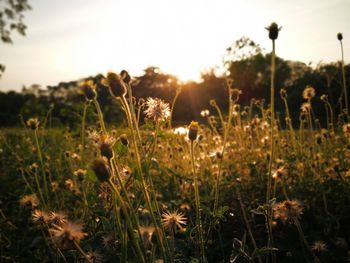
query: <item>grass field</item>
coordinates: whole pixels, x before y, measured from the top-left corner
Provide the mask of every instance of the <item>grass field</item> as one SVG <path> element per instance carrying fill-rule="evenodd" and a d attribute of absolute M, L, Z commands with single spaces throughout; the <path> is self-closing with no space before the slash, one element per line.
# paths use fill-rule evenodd
<path fill-rule="evenodd" d="M 48 120 L 43 118 L 26 120 L 22 129 L 5 129 L 1 131 L 0 238 L 1 262 L 198 262 L 345 262 L 349 261 L 350 213 L 349 181 L 350 175 L 350 128 L 346 114 L 327 119 L 327 128 L 321 128 L 312 109 L 312 100 L 315 95 L 312 87 L 307 87 L 304 92 L 305 103 L 301 111 L 299 128 L 292 127 L 287 108 L 286 127 L 281 129 L 280 119 L 272 118 L 271 108 L 264 108 L 260 100 L 253 101 L 250 107 L 240 107 L 237 103 L 240 92 L 228 81 L 229 112 L 221 112 L 215 101 L 211 101 L 212 109 L 201 112 L 206 121 L 203 125 L 193 122 L 184 127 L 170 128 L 171 106 L 158 99 L 149 99 L 143 104 L 133 104 L 126 94 L 129 86 L 120 80 L 116 74 L 109 74 L 104 84 L 110 87 L 111 94 L 122 106 L 129 127 L 113 129 L 106 126 L 97 101 L 93 83 L 87 82 L 81 87 L 86 97 L 86 106 L 96 109 L 96 122 L 86 126 L 84 116 L 78 130 L 50 129 L 44 127 Z M 143 114 L 147 117 L 146 123 L 141 124 L 138 117 Z M 283 91 L 281 95 L 287 106 L 287 94 Z M 332 109 L 328 108 L 327 113 L 332 116 Z M 323 99 L 327 108 L 327 97 Z"/>

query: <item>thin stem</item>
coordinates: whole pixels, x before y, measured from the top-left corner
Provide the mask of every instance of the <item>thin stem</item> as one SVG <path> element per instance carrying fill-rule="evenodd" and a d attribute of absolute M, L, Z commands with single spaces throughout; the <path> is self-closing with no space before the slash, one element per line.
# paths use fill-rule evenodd
<path fill-rule="evenodd" d="M 203 238 L 202 228 L 201 219 L 200 200 L 198 184 L 198 179 L 197 174 L 195 169 L 194 156 L 194 147 L 192 139 L 191 141 L 191 156 L 192 168 L 194 183 L 195 196 L 196 214 L 196 223 L 198 230 L 198 234 L 200 246 L 200 262 L 202 263 L 206 262 L 205 259 L 204 243 Z"/>

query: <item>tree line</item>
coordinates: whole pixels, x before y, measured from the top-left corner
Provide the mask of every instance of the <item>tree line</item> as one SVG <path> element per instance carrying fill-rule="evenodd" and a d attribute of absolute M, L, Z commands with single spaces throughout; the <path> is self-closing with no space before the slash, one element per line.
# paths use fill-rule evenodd
<path fill-rule="evenodd" d="M 210 104 L 210 100 L 215 100 L 217 105 L 225 111 L 228 105 L 228 95 L 226 82 L 228 78 L 233 79 L 233 86 L 243 91 L 238 102 L 243 106 L 251 103 L 252 99 L 264 102 L 266 106 L 269 102 L 270 68 L 271 54 L 266 52 L 257 44 L 249 38 L 243 37 L 231 45 L 227 50 L 224 61 L 225 74 L 218 74 L 213 70 L 203 73 L 199 82 L 190 82 L 182 83 L 173 75 L 163 72 L 157 67 L 149 67 L 145 69 L 143 75 L 134 77 L 133 94 L 137 101 L 142 98 L 153 97 L 158 97 L 170 103 L 178 90 L 181 90 L 174 108 L 173 119 L 174 124 L 185 124 L 192 120 L 205 121 L 199 114 L 205 109 L 215 112 Z M 21 124 L 21 118 L 25 119 L 35 116 L 50 116 L 50 125 L 55 127 L 64 126 L 74 127 L 80 123 L 85 98 L 79 92 L 78 86 L 82 80 L 75 81 L 65 82 L 43 88 L 38 85 L 23 88 L 21 92 L 0 92 L 0 123 L 1 127 L 17 126 Z M 320 63 L 314 67 L 301 62 L 285 60 L 278 57 L 276 63 L 276 109 L 283 121 L 284 109 L 279 93 L 281 87 L 287 91 L 288 101 L 291 113 L 296 125 L 303 101 L 302 92 L 308 84 L 316 89 L 316 96 L 312 102 L 313 109 L 322 124 L 326 120 L 324 104 L 320 99 L 321 95 L 326 95 L 334 110 L 339 113 L 341 111 L 344 98 L 341 66 L 340 62 L 328 63 Z M 119 126 L 123 119 L 123 114 L 119 107 L 111 98 L 107 89 L 100 84 L 103 74 L 86 78 L 97 84 L 98 99 L 101 105 L 107 123 Z M 94 121 L 94 110 L 92 106 L 87 111 L 88 121 Z M 350 83 L 350 65 L 345 65 L 347 83 Z"/>

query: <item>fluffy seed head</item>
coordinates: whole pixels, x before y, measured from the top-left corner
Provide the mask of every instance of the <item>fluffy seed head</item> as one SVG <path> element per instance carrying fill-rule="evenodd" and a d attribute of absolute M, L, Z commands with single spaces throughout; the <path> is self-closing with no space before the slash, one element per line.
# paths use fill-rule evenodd
<path fill-rule="evenodd" d="M 174 233 L 178 230 L 183 230 L 183 226 L 187 224 L 187 219 L 183 213 L 176 210 L 172 212 L 167 211 L 162 214 L 162 221 L 164 228 L 170 232 L 170 233 Z"/>
<path fill-rule="evenodd" d="M 146 102 L 146 109 L 144 112 L 148 118 L 152 119 L 155 121 L 164 121 L 170 118 L 170 111 L 169 104 L 158 98 L 153 98 L 149 97 Z"/>
<path fill-rule="evenodd" d="M 79 223 L 74 223 L 69 221 L 61 225 L 55 225 L 51 228 L 49 230 L 52 236 L 52 240 L 55 245 L 60 248 L 65 249 L 71 248 L 73 244 L 73 241 L 79 243 L 87 234 L 83 232 L 83 225 Z"/>

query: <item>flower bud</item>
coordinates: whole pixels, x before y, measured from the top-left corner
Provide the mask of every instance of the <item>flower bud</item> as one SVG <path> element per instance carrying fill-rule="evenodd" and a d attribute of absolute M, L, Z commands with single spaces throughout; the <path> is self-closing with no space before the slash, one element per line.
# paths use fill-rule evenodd
<path fill-rule="evenodd" d="M 276 23 L 274 21 L 270 26 L 266 28 L 269 32 L 269 38 L 272 40 L 276 40 L 278 38 L 278 34 L 280 30 L 280 29 Z"/>
<path fill-rule="evenodd" d="M 125 83 L 129 84 L 131 80 L 131 78 L 129 74 L 126 70 L 122 70 L 120 74 L 121 79 L 125 82 L 123 83 Z"/>
<path fill-rule="evenodd" d="M 129 142 L 126 134 L 121 134 L 119 138 L 121 142 L 124 146 L 128 146 Z"/>
<path fill-rule="evenodd" d="M 89 81 L 86 81 L 82 84 L 81 84 L 79 88 L 83 93 L 84 94 L 86 99 L 90 101 L 95 99 L 97 98 L 96 87 L 91 80 L 87 80 Z"/>
<path fill-rule="evenodd" d="M 343 37 L 342 33 L 338 33 L 337 35 L 337 39 L 340 41 L 342 41 Z"/>
<path fill-rule="evenodd" d="M 125 86 L 122 79 L 121 80 L 120 76 L 114 73 L 111 72 L 107 74 L 107 78 L 106 79 L 102 79 L 101 84 L 109 88 L 109 90 L 112 96 L 116 97 L 120 97 L 125 95 L 127 91 L 126 90 Z"/>
<path fill-rule="evenodd" d="M 101 143 L 100 146 L 100 151 L 102 156 L 108 158 L 106 159 L 111 160 L 114 156 L 113 150 L 111 144 L 107 143 Z"/>
<path fill-rule="evenodd" d="M 198 131 L 199 127 L 198 122 L 192 121 L 189 126 L 188 138 L 192 141 L 196 140 L 198 135 Z"/>

